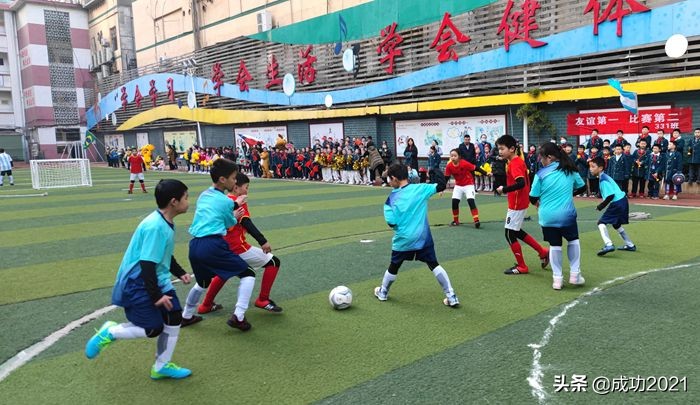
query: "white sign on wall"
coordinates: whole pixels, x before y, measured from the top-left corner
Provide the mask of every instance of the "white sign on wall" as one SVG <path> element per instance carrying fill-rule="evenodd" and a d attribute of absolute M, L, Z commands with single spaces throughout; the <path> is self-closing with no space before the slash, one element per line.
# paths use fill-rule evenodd
<path fill-rule="evenodd" d="M 137 147 L 140 151 L 141 148 L 149 143 L 148 133 L 138 133 L 136 134 L 137 140 Z"/>
<path fill-rule="evenodd" d="M 437 141 L 443 152 L 443 156 L 447 156 L 450 150 L 459 146 L 463 141 L 464 135 L 469 134 L 473 143 L 479 142 L 482 135 L 486 135 L 488 141 L 493 145 L 495 140 L 506 132 L 506 115 L 493 115 L 489 116 L 463 117 L 415 120 L 395 121 L 395 137 L 397 156 L 402 157 L 409 138 L 413 138 L 415 144 L 418 150 L 418 157 L 427 157 L 433 140 Z"/>
<path fill-rule="evenodd" d="M 124 140 L 124 136 L 121 134 L 115 134 L 113 135 L 105 135 L 104 140 L 105 146 L 108 148 L 114 148 L 121 149 L 125 148 Z"/>
<path fill-rule="evenodd" d="M 333 141 L 341 141 L 344 137 L 344 133 L 343 122 L 337 123 L 331 123 L 311 124 L 309 125 L 310 133 L 310 145 L 314 145 L 316 140 L 323 142 L 323 138 L 332 138 Z"/>
<path fill-rule="evenodd" d="M 287 126 L 272 126 L 270 127 L 259 127 L 237 128 L 234 129 L 234 141 L 237 146 L 241 144 L 241 138 L 238 136 L 241 135 L 262 141 L 264 146 L 274 146 L 280 133 L 285 140 L 288 140 L 287 133 Z"/>

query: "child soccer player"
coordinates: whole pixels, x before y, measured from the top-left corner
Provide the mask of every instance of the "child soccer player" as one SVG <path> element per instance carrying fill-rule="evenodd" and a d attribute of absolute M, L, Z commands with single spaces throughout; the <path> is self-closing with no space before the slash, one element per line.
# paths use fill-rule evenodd
<path fill-rule="evenodd" d="M 444 191 L 446 187 L 446 180 L 440 171 L 436 171 L 435 184 L 409 184 L 407 166 L 396 162 L 390 166 L 387 172 L 388 182 L 394 188 L 384 204 L 384 214 L 386 222 L 395 232 L 392 241 L 392 251 L 390 264 L 383 277 L 381 286 L 375 288 L 374 293 L 378 300 L 383 301 L 388 299 L 389 289 L 396 279 L 399 268 L 405 260 L 418 260 L 426 263 L 436 278 L 446 296 L 443 303 L 448 306 L 455 308 L 459 306 L 459 300 L 455 294 L 446 271 L 439 264 L 436 257 L 427 215 L 429 198 L 435 193 Z"/>
<path fill-rule="evenodd" d="M 486 172 L 460 157 L 459 150 L 455 148 L 450 151 L 450 162 L 446 165 L 445 174 L 445 180 L 447 181 L 451 175 L 455 177 L 455 185 L 452 196 L 452 208 L 453 220 L 450 225 L 455 226 L 460 225 L 459 216 L 459 204 L 463 196 L 466 197 L 473 219 L 475 228 L 480 228 L 479 214 L 475 201 L 475 190 L 473 172 L 477 171 L 485 176 Z"/>
<path fill-rule="evenodd" d="M 12 170 L 13 166 L 13 161 L 10 155 L 5 152 L 4 148 L 0 148 L 0 186 L 3 186 L 3 183 L 5 175 L 9 176 L 10 185 L 14 187 L 14 182 Z"/>
<path fill-rule="evenodd" d="M 138 154 L 136 149 L 134 148 L 131 155 L 128 160 L 130 169 L 130 183 L 129 187 L 128 194 L 133 194 L 133 189 L 136 177 L 137 179 L 138 177 L 140 184 L 143 193 L 147 193 L 144 182 L 144 176 L 143 172 L 145 169 L 145 163 L 143 159 L 140 154 Z"/>
<path fill-rule="evenodd" d="M 518 263 L 503 272 L 508 275 L 527 274 L 529 270 L 523 257 L 521 246 L 517 239 L 522 240 L 538 252 L 541 262 L 542 269 L 546 267 L 549 261 L 549 251 L 544 248 L 530 235 L 521 229 L 529 204 L 529 196 L 530 188 L 528 183 L 526 166 L 517 149 L 517 141 L 510 135 L 502 135 L 496 142 L 500 156 L 508 162 L 506 169 L 506 187 L 500 186 L 496 189 L 497 194 L 507 193 L 508 203 L 508 208 L 505 226 L 505 236 Z"/>
<path fill-rule="evenodd" d="M 563 263 L 562 238 L 567 239 L 567 254 L 570 265 L 570 272 L 569 283 L 573 285 L 582 285 L 586 281 L 580 274 L 580 250 L 579 236 L 576 219 L 577 215 L 572 196 L 585 192 L 586 186 L 578 172 L 576 166 L 569 156 L 554 144 L 547 142 L 540 147 L 539 153 L 543 167 L 536 174 L 530 193 L 530 202 L 534 205 L 538 204 L 539 222 L 542 228 L 543 238 L 550 244 L 549 257 L 553 275 L 553 289 L 560 290 L 563 285 L 563 276 L 562 271 Z"/>
<path fill-rule="evenodd" d="M 603 172 L 605 163 L 602 157 L 597 157 L 589 163 L 591 174 L 599 178 L 600 190 L 603 199 L 603 202 L 597 206 L 597 210 L 601 211 L 607 206 L 608 208 L 598 222 L 598 227 L 605 245 L 597 254 L 599 257 L 615 250 L 607 229 L 608 224 L 612 225 L 618 232 L 626 244 L 617 250 L 636 251 L 636 247 L 626 233 L 622 225 L 628 224 L 629 207 L 627 198 L 612 178 Z"/>
<path fill-rule="evenodd" d="M 255 281 L 255 274 L 241 257 L 232 252 L 224 239 L 228 229 L 235 225 L 244 212 L 224 192 L 232 191 L 236 183 L 237 165 L 228 159 L 220 158 L 213 163 L 209 174 L 214 184 L 199 196 L 194 217 L 188 232 L 194 237 L 189 244 L 189 260 L 197 281 L 188 294 L 183 315 L 183 327 L 199 322 L 203 318 L 193 314 L 201 296 L 207 289 L 215 275 L 226 281 L 230 278 L 236 276 L 240 278 L 237 301 L 234 312 L 227 323 L 230 327 L 246 332 L 252 327 L 245 317 Z M 245 197 L 239 203 L 245 203 Z"/>
<path fill-rule="evenodd" d="M 252 222 L 246 201 L 240 204 L 243 213 L 237 224 L 229 228 L 224 238 L 232 252 L 240 256 L 251 268 L 255 269 L 265 267 L 259 297 L 255 302 L 255 306 L 272 312 L 282 312 L 282 308 L 276 305 L 269 297 L 272 286 L 280 267 L 280 260 L 271 253 L 272 248 L 267 240 Z M 216 275 L 209 286 L 204 300 L 198 309 L 198 313 L 203 314 L 221 309 L 220 305 L 214 302 L 215 297 L 227 281 Z M 236 176 L 236 184 L 228 197 L 235 202 L 240 197 L 248 195 L 250 180 L 248 176 L 239 172 Z M 246 231 L 259 243 L 260 247 L 251 246 L 246 240 Z"/>
<path fill-rule="evenodd" d="M 150 374 L 152 379 L 172 378 L 177 379 L 188 377 L 192 371 L 176 366 L 171 360 L 178 338 L 182 317 L 180 304 L 170 279 L 171 274 L 177 277 L 185 283 L 189 283 L 191 278 L 176 261 L 173 255 L 175 240 L 174 217 L 187 211 L 189 203 L 186 185 L 178 180 L 165 179 L 156 184 L 155 195 L 158 209 L 146 217 L 136 228 L 119 268 L 112 294 L 112 303 L 124 308 L 128 322 L 120 324 L 110 321 L 106 322 L 86 344 L 85 353 L 89 359 L 93 359 L 105 348 L 115 340 L 158 337 L 157 342 L 156 359 Z"/>

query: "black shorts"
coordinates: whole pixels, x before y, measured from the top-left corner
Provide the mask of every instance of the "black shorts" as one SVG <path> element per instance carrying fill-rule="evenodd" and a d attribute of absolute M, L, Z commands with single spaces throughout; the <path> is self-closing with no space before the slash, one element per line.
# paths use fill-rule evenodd
<path fill-rule="evenodd" d="M 12 170 L 7 170 L 5 171 L 0 171 L 0 176 L 6 176 L 4 175 L 12 176 Z"/>
<path fill-rule="evenodd" d="M 400 264 L 404 261 L 412 261 L 416 260 L 421 261 L 425 263 L 437 263 L 436 253 L 435 255 L 434 245 L 431 244 L 419 250 L 407 251 L 392 251 L 391 259 L 391 263 L 396 264 Z"/>
<path fill-rule="evenodd" d="M 575 221 L 572 225 L 561 227 L 542 227 L 543 239 L 548 242 L 552 246 L 562 246 L 562 238 L 566 239 L 567 241 L 571 241 L 579 239 L 579 234 L 577 224 Z"/>
<path fill-rule="evenodd" d="M 629 205 L 626 197 L 611 203 L 610 204 L 597 223 L 603 224 L 607 224 L 612 225 L 616 227 L 629 223 Z"/>

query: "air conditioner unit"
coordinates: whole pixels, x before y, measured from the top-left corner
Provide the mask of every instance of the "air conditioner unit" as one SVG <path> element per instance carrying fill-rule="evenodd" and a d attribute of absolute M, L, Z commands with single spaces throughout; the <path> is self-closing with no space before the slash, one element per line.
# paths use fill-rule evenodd
<path fill-rule="evenodd" d="M 98 60 L 97 53 L 93 53 L 95 52 L 91 53 L 92 66 L 95 67 L 99 65 Z"/>
<path fill-rule="evenodd" d="M 99 50 L 96 54 L 96 66 L 100 66 L 101 65 L 104 63 L 104 59 L 102 50 Z"/>
<path fill-rule="evenodd" d="M 104 62 L 102 63 L 110 63 L 113 61 L 114 57 L 114 52 L 111 48 L 107 47 L 109 48 L 105 48 L 102 50 L 103 54 L 103 58 Z"/>
<path fill-rule="evenodd" d="M 262 32 L 267 31 L 273 28 L 272 25 L 272 14 L 266 10 L 261 12 L 257 13 L 257 22 L 258 32 Z"/>

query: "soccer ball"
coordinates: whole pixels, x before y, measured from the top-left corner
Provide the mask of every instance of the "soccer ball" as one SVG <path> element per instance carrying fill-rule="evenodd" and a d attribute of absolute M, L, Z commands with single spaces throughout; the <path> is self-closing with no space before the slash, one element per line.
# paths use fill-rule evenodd
<path fill-rule="evenodd" d="M 352 292 L 348 287 L 344 286 L 338 286 L 331 290 L 329 297 L 329 301 L 331 305 L 334 309 L 339 310 L 345 309 L 351 306 L 353 295 L 352 297 Z"/>

